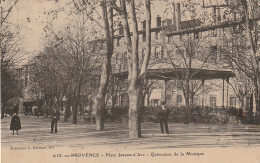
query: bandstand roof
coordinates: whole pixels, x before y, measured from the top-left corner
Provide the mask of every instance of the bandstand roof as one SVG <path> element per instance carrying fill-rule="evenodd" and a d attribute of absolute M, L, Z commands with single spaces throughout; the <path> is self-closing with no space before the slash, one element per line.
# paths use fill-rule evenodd
<path fill-rule="evenodd" d="M 146 78 L 149 79 L 165 80 L 180 79 L 180 80 L 185 78 L 185 74 L 187 74 L 188 69 L 184 68 L 159 68 L 157 69 L 148 69 L 146 74 Z M 191 78 L 193 80 L 202 80 L 221 79 L 226 79 L 234 77 L 236 75 L 231 71 L 214 70 L 204 69 L 199 69 L 194 68 L 190 69 L 192 75 Z M 113 73 L 114 77 L 123 78 L 123 79 L 127 79 L 128 75 L 128 73 L 126 70 L 125 72 Z"/>

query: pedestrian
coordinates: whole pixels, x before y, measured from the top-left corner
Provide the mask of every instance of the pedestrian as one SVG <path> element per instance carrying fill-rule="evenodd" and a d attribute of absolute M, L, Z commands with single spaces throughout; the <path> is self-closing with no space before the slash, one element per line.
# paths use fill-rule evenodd
<path fill-rule="evenodd" d="M 39 117 L 39 108 L 37 106 L 35 109 L 35 114 L 37 117 L 38 119 Z"/>
<path fill-rule="evenodd" d="M 166 133 L 169 134 L 171 133 L 169 133 L 168 124 L 168 119 L 170 112 L 170 111 L 167 107 L 166 109 L 165 103 L 163 100 L 161 103 L 161 107 L 160 105 L 158 115 L 160 122 L 161 133 L 164 134 L 164 128 L 165 126 Z"/>
<path fill-rule="evenodd" d="M 51 132 L 49 133 L 53 133 L 53 130 L 55 126 L 55 133 L 57 133 L 57 124 L 60 118 L 60 114 L 58 110 L 56 109 L 55 109 L 52 114 L 51 128 Z"/>
<path fill-rule="evenodd" d="M 237 115 L 237 124 L 240 123 L 242 123 L 243 113 L 243 109 L 241 108 L 239 108 L 237 112 L 238 112 Z"/>
<path fill-rule="evenodd" d="M 18 136 L 18 130 L 22 129 L 21 128 L 21 124 L 20 119 L 16 112 L 13 114 L 12 120 L 11 118 L 10 130 L 14 130 L 13 131 L 12 135 L 14 135 L 14 131 L 16 130 Z"/>
<path fill-rule="evenodd" d="M 19 108 L 19 104 L 16 104 L 14 107 L 13 111 L 18 114 Z"/>

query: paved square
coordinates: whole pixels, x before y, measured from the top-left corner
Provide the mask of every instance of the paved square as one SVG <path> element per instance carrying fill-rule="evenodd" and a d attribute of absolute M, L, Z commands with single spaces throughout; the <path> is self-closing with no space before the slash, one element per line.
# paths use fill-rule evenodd
<path fill-rule="evenodd" d="M 133 140 L 128 138 L 128 131 L 127 124 L 111 123 L 105 124 L 105 131 L 95 131 L 95 123 L 82 123 L 75 125 L 63 122 L 63 117 L 58 123 L 58 133 L 49 133 L 50 131 L 51 119 L 36 118 L 35 116 L 28 116 L 20 115 L 22 128 L 19 132 L 19 135 L 12 135 L 12 131 L 9 130 L 11 117 L 6 117 L 1 121 L 2 129 L 2 147 L 21 146 L 31 145 L 38 146 L 44 145 L 58 147 L 75 147 L 116 148 L 139 149 L 156 149 L 179 148 L 194 148 L 217 147 L 260 147 L 260 125 L 247 125 L 237 124 L 219 125 L 197 124 L 188 124 L 190 125 L 169 123 L 169 127 L 171 134 L 161 134 L 160 131 L 159 123 L 147 122 L 142 123 L 142 132 L 143 138 Z"/>

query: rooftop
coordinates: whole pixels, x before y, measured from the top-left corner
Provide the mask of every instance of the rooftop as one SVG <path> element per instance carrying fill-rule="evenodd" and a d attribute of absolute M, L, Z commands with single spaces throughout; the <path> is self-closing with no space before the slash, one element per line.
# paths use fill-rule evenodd
<path fill-rule="evenodd" d="M 146 78 L 149 79 L 165 80 L 180 79 L 184 79 L 186 74 L 189 69 L 183 68 L 160 68 L 158 69 L 148 69 L 146 74 Z M 221 79 L 225 79 L 234 77 L 236 75 L 231 71 L 225 71 L 215 70 L 201 69 L 191 68 L 190 71 L 192 75 L 191 78 L 193 80 L 202 80 Z M 114 73 L 115 78 L 116 77 L 127 79 L 128 73 L 128 71 L 124 71 L 126 72 Z"/>

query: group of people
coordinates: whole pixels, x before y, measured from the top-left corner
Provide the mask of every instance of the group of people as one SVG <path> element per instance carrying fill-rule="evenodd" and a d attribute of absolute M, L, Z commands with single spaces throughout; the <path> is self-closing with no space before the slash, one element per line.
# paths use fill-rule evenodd
<path fill-rule="evenodd" d="M 13 132 L 12 135 L 14 135 L 15 130 L 18 136 L 18 130 L 22 129 L 21 128 L 21 123 L 19 115 L 18 117 L 18 112 L 15 112 L 13 115 L 12 120 L 11 118 L 10 130 L 14 131 Z M 57 128 L 57 124 L 60 118 L 60 113 L 56 108 L 52 113 L 51 119 L 52 117 L 51 124 L 51 132 L 49 133 L 53 133 L 54 130 L 56 134 L 58 132 Z"/>
<path fill-rule="evenodd" d="M 161 105 L 159 107 L 158 116 L 160 123 L 160 127 L 162 135 L 163 134 L 166 132 L 168 134 L 170 134 L 168 126 L 168 119 L 170 112 L 170 110 L 165 106 L 165 102 L 163 101 L 161 101 Z M 10 126 L 10 130 L 12 130 L 13 131 L 12 135 L 14 135 L 14 132 L 16 130 L 18 136 L 18 130 L 22 129 L 21 128 L 21 122 L 19 116 L 15 112 L 13 116 L 12 118 Z M 52 118 L 51 123 L 51 133 L 55 132 L 56 133 L 58 132 L 57 128 L 57 124 L 60 119 L 60 112 L 56 109 L 53 110 L 51 118 Z"/>

